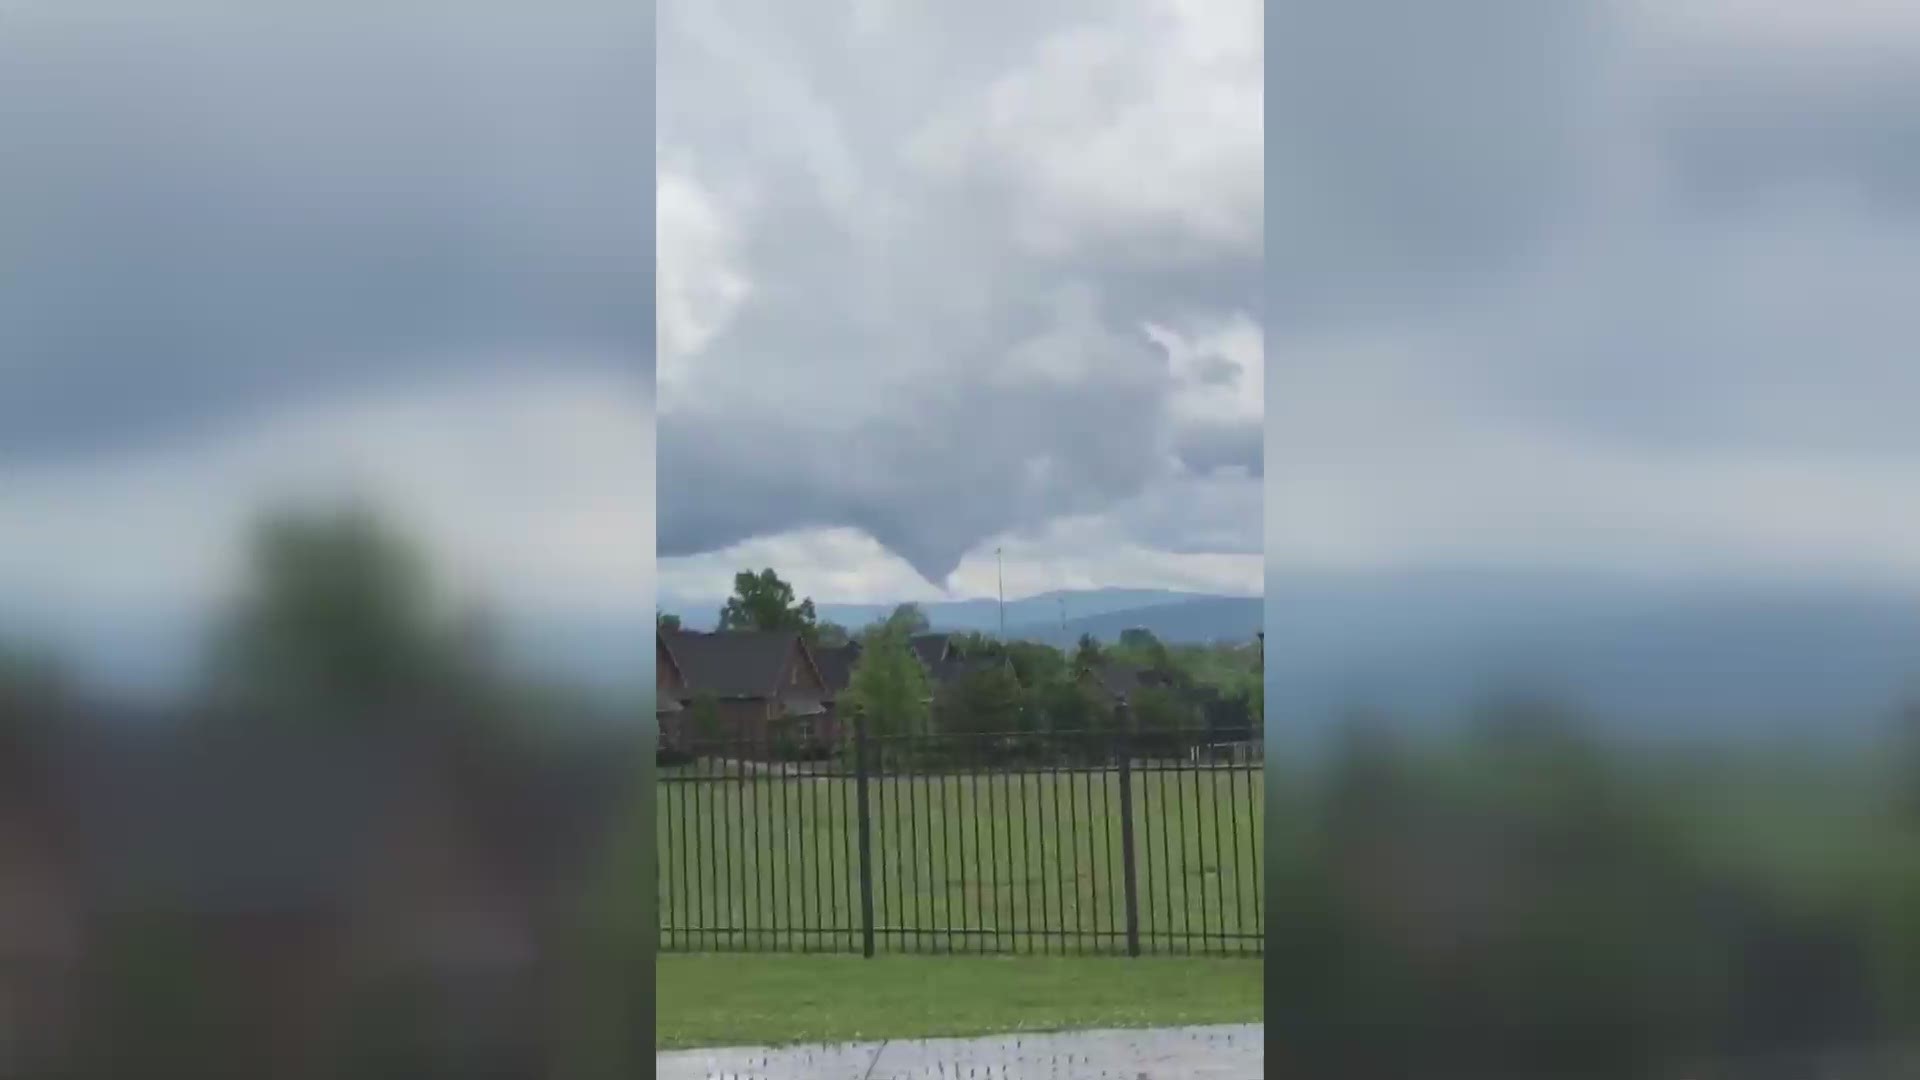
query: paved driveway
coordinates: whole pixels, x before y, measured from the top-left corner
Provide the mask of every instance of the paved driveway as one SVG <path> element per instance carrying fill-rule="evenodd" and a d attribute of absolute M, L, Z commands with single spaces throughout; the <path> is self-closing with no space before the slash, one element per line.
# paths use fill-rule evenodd
<path fill-rule="evenodd" d="M 1264 1027 L 1251 1024 L 1176 1028 L 1074 1032 L 961 1039 L 909 1040 L 779 1048 L 723 1048 L 657 1054 L 659 1080 L 1023 1080 L 1259 1080 L 1263 1075 Z"/>

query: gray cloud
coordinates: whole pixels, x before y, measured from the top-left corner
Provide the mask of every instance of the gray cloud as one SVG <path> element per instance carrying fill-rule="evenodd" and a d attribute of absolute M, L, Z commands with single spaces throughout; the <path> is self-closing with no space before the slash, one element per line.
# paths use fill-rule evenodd
<path fill-rule="evenodd" d="M 939 583 L 974 546 L 999 533 L 1035 530 L 1061 515 L 1103 513 L 1156 483 L 1170 452 L 1220 467 L 1258 457 L 1258 432 L 1237 417 L 1219 434 L 1176 424 L 1171 409 L 1183 379 L 1145 331 L 1146 322 L 1259 311 L 1258 67 L 1212 74 L 1165 40 L 1162 4 L 1060 4 L 918 9 L 870 35 L 851 16 L 764 5 L 663 4 L 660 78 L 662 163 L 708 191 L 738 232 L 726 268 L 748 290 L 719 333 L 686 355 L 665 357 L 659 436 L 659 554 L 686 556 L 801 527 L 855 526 Z M 1248 92 L 1252 107 L 1212 120 L 1162 116 L 1167 102 L 1210 79 Z M 1192 147 L 1186 200 L 1164 198 L 1169 172 L 1143 131 Z M 1053 142 L 1084 145 L 1124 168 L 1083 172 L 1047 160 Z M 678 263 L 688 275 L 719 260 L 709 244 L 689 245 Z M 663 282 L 674 278 L 674 227 L 662 218 Z M 1106 82 L 1067 93 L 1062 73 L 1101 71 Z M 1192 78 L 1170 86 L 1166 66 L 1189 62 Z M 1203 30 L 1211 15 L 1202 9 L 1187 25 Z"/>
<path fill-rule="evenodd" d="M 1523 4 L 1484 0 L 1434 10 L 1386 1 L 1315 10 L 1271 69 L 1291 93 L 1271 127 L 1270 450 L 1287 491 L 1268 518 L 1276 558 L 1513 561 L 1569 559 L 1716 567 L 1749 560 L 1894 562 L 1871 535 L 1892 522 L 1860 515 L 1899 463 L 1920 461 L 1920 436 L 1906 414 L 1920 387 L 1910 348 L 1920 326 L 1907 283 L 1920 279 L 1920 175 L 1914 154 L 1920 24 L 1888 5 L 1884 28 L 1834 30 L 1859 12 L 1746 4 L 1744 18 L 1704 18 L 1742 5 Z M 1581 488 L 1566 499 L 1550 492 L 1552 475 Z M 1798 26 L 1793 34 L 1760 23 L 1773 17 Z M 1849 475 L 1845 496 L 1822 497 Z"/>
<path fill-rule="evenodd" d="M 0 42 L 0 138 L 9 148 L 0 199 L 0 453 L 18 459 L 143 445 L 301 397 L 498 365 L 590 361 L 649 375 L 652 279 L 649 188 L 652 15 L 645 5 L 584 5 L 513 15 L 502 9 L 395 13 L 376 22 L 307 7 L 297 21 L 229 5 L 157 14 L 10 10 Z"/>

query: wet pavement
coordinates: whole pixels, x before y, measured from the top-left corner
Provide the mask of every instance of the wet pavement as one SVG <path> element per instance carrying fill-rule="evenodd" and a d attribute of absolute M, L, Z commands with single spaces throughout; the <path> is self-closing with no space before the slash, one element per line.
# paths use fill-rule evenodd
<path fill-rule="evenodd" d="M 655 1056 L 659 1080 L 1173 1080 L 1255 1080 L 1263 1076 L 1264 1032 L 1259 1023 L 1175 1028 L 1091 1031 L 766 1048 L 750 1047 L 664 1052 Z"/>

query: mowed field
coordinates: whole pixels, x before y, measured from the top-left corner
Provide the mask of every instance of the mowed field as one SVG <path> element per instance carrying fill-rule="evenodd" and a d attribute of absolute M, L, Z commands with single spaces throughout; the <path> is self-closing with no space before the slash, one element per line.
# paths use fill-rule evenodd
<path fill-rule="evenodd" d="M 1120 781 L 1118 769 L 875 778 L 869 781 L 875 946 L 881 952 L 1122 953 L 1126 950 Z M 856 952 L 861 948 L 856 781 L 846 777 L 772 776 L 713 778 L 710 768 L 695 781 L 691 770 L 662 769 L 657 816 L 662 949 L 688 951 L 762 950 Z M 1260 948 L 1264 789 L 1261 769 L 1183 766 L 1176 770 L 1136 767 L 1132 779 L 1137 902 L 1143 953 L 1256 955 Z"/>

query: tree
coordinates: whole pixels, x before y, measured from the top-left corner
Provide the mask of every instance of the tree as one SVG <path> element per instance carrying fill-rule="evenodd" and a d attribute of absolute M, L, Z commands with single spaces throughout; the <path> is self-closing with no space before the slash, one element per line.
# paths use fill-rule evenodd
<path fill-rule="evenodd" d="M 940 729 L 945 733 L 994 734 L 1015 733 L 1023 727 L 1023 696 L 1017 680 L 1005 668 L 997 666 L 966 672 L 944 690 L 938 708 Z"/>
<path fill-rule="evenodd" d="M 1082 670 L 1098 666 L 1104 659 L 1104 652 L 1098 640 L 1091 633 L 1083 633 L 1079 639 L 1074 654 L 1074 668 Z"/>
<path fill-rule="evenodd" d="M 1041 684 L 1031 692 L 1030 699 L 1034 701 L 1047 730 L 1057 732 L 1071 732 L 1103 729 L 1110 726 L 1110 711 L 1103 699 L 1075 679 L 1060 679 Z"/>
<path fill-rule="evenodd" d="M 929 632 L 931 628 L 930 620 L 918 603 L 904 602 L 896 606 L 883 622 L 889 629 L 904 635 L 915 635 Z"/>
<path fill-rule="evenodd" d="M 811 641 L 817 629 L 815 608 L 811 597 L 794 603 L 794 590 L 769 567 L 756 574 L 746 570 L 735 575 L 734 593 L 726 602 L 719 615 L 719 629 L 724 630 L 798 631 Z"/>
<path fill-rule="evenodd" d="M 1005 651 L 1021 684 L 1031 690 L 1068 678 L 1067 658 L 1060 650 L 1044 643 L 1024 641 L 1015 641 L 1005 644 Z"/>
<path fill-rule="evenodd" d="M 852 638 L 846 627 L 836 622 L 824 621 L 818 624 L 814 638 L 814 643 L 825 647 L 836 648 L 848 644 Z"/>
<path fill-rule="evenodd" d="M 670 632 L 679 631 L 682 627 L 681 617 L 677 614 L 671 613 L 663 613 L 656 609 L 656 632 Z"/>
<path fill-rule="evenodd" d="M 327 511 L 277 511 L 257 520 L 251 539 L 250 576 L 241 599 L 216 628 L 209 659 L 209 685 L 217 701 L 280 717 L 310 713 L 346 718 L 365 716 L 371 707 L 449 705 L 456 696 L 477 697 L 485 660 L 469 644 L 478 641 L 458 615 L 438 603 L 422 555 L 369 508 L 353 504 Z"/>
<path fill-rule="evenodd" d="M 993 635 L 977 631 L 970 631 L 954 638 L 955 648 L 961 656 L 971 658 L 999 658 L 1009 656 L 1009 646 Z"/>
<path fill-rule="evenodd" d="M 930 694 L 925 670 L 910 648 L 904 635 L 882 629 L 869 634 L 849 679 L 849 686 L 842 700 L 864 716 L 870 733 L 882 735 L 921 734 L 927 730 Z"/>
<path fill-rule="evenodd" d="M 1143 687 L 1128 697 L 1134 728 L 1141 736 L 1142 745 L 1157 748 L 1159 752 L 1171 755 L 1182 750 L 1192 737 L 1191 731 L 1199 725 L 1195 708 L 1175 691 L 1159 687 Z"/>

